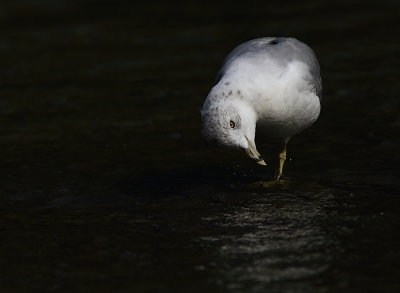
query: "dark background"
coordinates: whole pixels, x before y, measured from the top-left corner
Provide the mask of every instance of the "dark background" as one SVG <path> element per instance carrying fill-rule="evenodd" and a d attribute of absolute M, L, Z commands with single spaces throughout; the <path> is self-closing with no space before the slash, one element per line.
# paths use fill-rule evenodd
<path fill-rule="evenodd" d="M 400 257 L 399 140 L 399 8 L 399 1 L 246 1 L 235 4 L 231 1 L 198 2 L 68 1 L 54 0 L 20 1 L 2 0 L 0 7 L 0 292 L 383 292 L 400 292 Z M 199 111 L 225 56 L 237 45 L 245 41 L 264 36 L 293 36 L 310 45 L 320 61 L 324 88 L 321 117 L 315 125 L 290 141 L 285 183 L 268 187 L 261 185 L 273 170 L 256 166 L 240 153 L 222 151 L 207 146 L 202 137 Z"/>

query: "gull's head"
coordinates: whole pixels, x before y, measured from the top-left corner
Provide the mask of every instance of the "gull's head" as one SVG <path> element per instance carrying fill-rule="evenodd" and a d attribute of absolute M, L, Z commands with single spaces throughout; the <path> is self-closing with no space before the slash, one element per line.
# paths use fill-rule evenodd
<path fill-rule="evenodd" d="M 241 149 L 245 151 L 249 157 L 261 165 L 266 165 L 260 154 L 258 152 L 255 145 L 256 113 L 254 109 L 240 98 L 228 97 L 222 97 L 215 95 L 211 91 L 204 104 L 201 112 L 203 125 L 203 134 L 208 141 L 231 148 Z"/>

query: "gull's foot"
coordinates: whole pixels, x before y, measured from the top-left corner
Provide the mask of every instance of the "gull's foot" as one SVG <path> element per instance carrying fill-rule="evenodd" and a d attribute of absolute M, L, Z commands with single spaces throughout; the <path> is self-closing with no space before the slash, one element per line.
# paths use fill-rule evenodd
<path fill-rule="evenodd" d="M 263 181 L 259 181 L 255 183 L 256 186 L 260 186 L 270 188 L 276 187 L 283 188 L 285 189 L 289 187 L 289 181 L 280 179 L 274 179 L 276 180 Z"/>
<path fill-rule="evenodd" d="M 282 147 L 282 148 L 279 154 L 279 166 L 277 170 L 276 171 L 275 175 L 275 179 L 278 180 L 281 178 L 283 171 L 284 164 L 286 159 L 286 142 Z"/>

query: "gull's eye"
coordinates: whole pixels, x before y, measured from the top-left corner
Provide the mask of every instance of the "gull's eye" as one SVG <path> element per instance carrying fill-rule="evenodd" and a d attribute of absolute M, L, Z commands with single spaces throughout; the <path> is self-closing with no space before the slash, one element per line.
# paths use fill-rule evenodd
<path fill-rule="evenodd" d="M 235 122 L 231 120 L 230 121 L 230 126 L 231 128 L 235 128 L 236 126 Z"/>

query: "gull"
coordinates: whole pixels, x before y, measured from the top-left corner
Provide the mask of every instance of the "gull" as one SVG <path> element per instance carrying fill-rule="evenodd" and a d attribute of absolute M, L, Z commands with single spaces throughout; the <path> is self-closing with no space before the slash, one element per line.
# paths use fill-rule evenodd
<path fill-rule="evenodd" d="M 210 91 L 205 101 L 201 112 L 203 128 L 202 132 L 207 140 L 223 146 L 244 150 L 249 157 L 261 165 L 266 165 L 265 161 L 257 150 L 255 142 L 256 132 L 258 137 L 277 141 L 279 145 L 279 164 L 275 177 L 278 181 L 282 175 L 284 165 L 286 158 L 286 145 L 292 136 L 299 133 L 314 123 L 318 118 L 320 111 L 320 99 L 322 86 L 319 63 L 312 49 L 302 42 L 294 38 L 274 37 L 266 37 L 248 41 L 238 46 L 227 56 L 219 73 L 217 83 Z"/>

